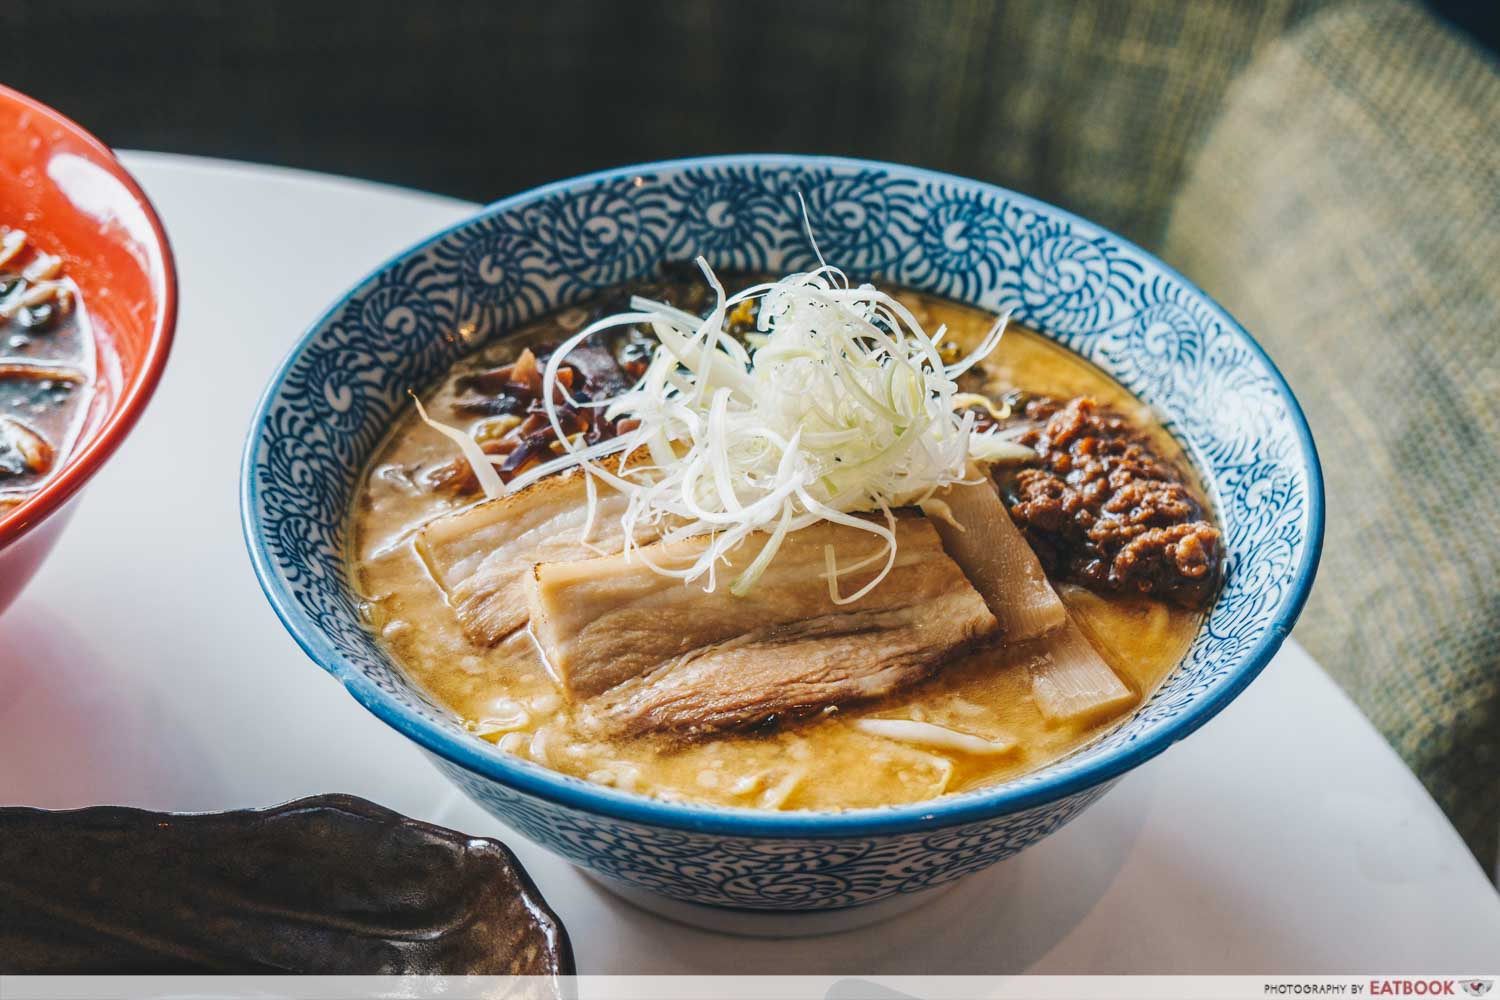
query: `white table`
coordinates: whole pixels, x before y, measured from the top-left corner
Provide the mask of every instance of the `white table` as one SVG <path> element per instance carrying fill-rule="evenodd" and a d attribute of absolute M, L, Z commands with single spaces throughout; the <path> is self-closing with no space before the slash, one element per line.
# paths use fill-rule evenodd
<path fill-rule="evenodd" d="M 355 793 L 416 817 L 508 841 L 569 927 L 582 973 L 1044 973 L 1463 972 L 1492 968 L 1500 951 L 1500 898 L 1425 791 L 1349 701 L 1293 642 L 1248 691 L 1199 734 L 1129 777 L 1082 818 L 1037 847 L 965 882 L 918 911 L 874 927 L 823 938 L 783 941 L 726 938 L 659 920 L 621 902 L 464 800 L 410 744 L 362 709 L 294 646 L 259 592 L 244 550 L 237 514 L 238 462 L 252 407 L 277 361 L 327 303 L 385 257 L 472 210 L 465 203 L 388 187 L 291 171 L 153 154 L 125 157 L 164 216 L 180 267 L 182 306 L 177 343 L 160 391 L 137 430 L 94 482 L 51 561 L 0 622 L 0 802 L 58 807 L 111 802 L 183 811 L 255 806 L 326 791 Z"/>

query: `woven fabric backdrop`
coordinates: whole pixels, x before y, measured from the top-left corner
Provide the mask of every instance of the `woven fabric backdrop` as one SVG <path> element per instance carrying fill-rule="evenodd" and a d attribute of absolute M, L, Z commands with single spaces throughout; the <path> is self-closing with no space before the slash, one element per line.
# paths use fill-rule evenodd
<path fill-rule="evenodd" d="M 826 153 L 887 159 L 998 181 L 1082 212 L 1143 242 L 1156 241 L 1189 151 L 1206 130 L 1234 73 L 1313 8 L 1319 0 L 1011 0 L 823 0 L 631 0 L 553 0 L 539 4 L 460 0 L 428 5 L 395 0 L 303 0 L 297 3 L 236 3 L 226 0 L 3 0 L 0 32 L 9 39 L 0 78 L 81 119 L 113 144 L 252 159 L 386 180 L 486 201 L 579 172 L 667 157 L 750 151 Z M 54 47 L 35 40 L 66 38 L 69 70 L 60 72 Z"/>
<path fill-rule="evenodd" d="M 1295 635 L 1338 680 L 1424 780 L 1491 873 L 1500 839 L 1500 469 L 1500 78 L 1493 64 L 1421 12 L 1394 2 L 1339 9 L 1315 19 L 1250 68 L 1236 85 L 1176 204 L 1165 252 L 1252 329 L 1279 364 L 1307 411 L 1324 464 L 1328 493 L 1326 544 L 1319 581 Z"/>

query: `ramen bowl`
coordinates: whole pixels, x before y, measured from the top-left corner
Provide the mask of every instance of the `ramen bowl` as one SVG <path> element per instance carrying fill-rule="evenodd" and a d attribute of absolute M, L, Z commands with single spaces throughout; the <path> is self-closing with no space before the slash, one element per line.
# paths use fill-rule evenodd
<path fill-rule="evenodd" d="M 0 513 L 0 611 L 10 603 L 41 564 L 63 530 L 78 493 L 127 436 L 155 390 L 164 368 L 176 322 L 176 284 L 173 257 L 162 226 L 145 194 L 104 144 L 59 112 L 0 85 L 0 224 L 26 231 L 28 244 L 62 259 L 63 272 L 76 283 L 91 326 L 97 376 L 80 425 L 55 471 L 22 503 Z"/>
<path fill-rule="evenodd" d="M 500 201 L 412 248 L 363 279 L 314 323 L 273 377 L 252 422 L 243 462 L 242 513 L 249 551 L 267 597 L 302 648 L 370 711 L 426 751 L 442 774 L 506 824 L 634 898 L 666 910 L 695 904 L 748 911 L 843 911 L 873 903 L 893 908 L 1021 851 L 1068 823 L 1120 779 L 1202 725 L 1245 688 L 1275 653 L 1299 613 L 1313 578 L 1322 537 L 1322 487 L 1314 446 L 1296 401 L 1264 352 L 1226 312 L 1174 271 L 1130 243 L 1062 210 L 988 184 L 897 165 L 818 157 L 752 155 L 649 164 L 568 180 Z M 1195 461 L 1222 525 L 1226 573 L 1221 591 L 1183 660 L 1156 693 L 1118 727 L 1077 753 L 1010 782 L 914 804 L 833 812 L 772 812 L 661 801 L 581 781 L 530 763 L 480 740 L 412 683 L 363 623 L 345 564 L 349 509 L 359 475 L 395 418 L 410 405 L 406 390 L 430 383 L 473 346 L 600 290 L 646 274 L 661 262 L 703 255 L 717 268 L 784 272 L 814 263 L 803 224 L 802 201 L 824 257 L 846 270 L 1013 316 L 1091 360 L 1155 408 Z"/>

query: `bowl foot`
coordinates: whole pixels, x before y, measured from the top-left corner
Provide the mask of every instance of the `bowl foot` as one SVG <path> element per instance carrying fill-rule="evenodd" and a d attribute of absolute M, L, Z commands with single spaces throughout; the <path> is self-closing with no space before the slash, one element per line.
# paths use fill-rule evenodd
<path fill-rule="evenodd" d="M 935 900 L 958 884 L 958 880 L 926 890 L 893 896 L 870 904 L 827 910 L 766 910 L 720 907 L 683 901 L 608 878 L 586 869 L 579 868 L 589 879 L 626 902 L 663 918 L 698 929 L 739 936 L 763 938 L 802 938 L 844 932 L 876 924 L 907 913 Z"/>

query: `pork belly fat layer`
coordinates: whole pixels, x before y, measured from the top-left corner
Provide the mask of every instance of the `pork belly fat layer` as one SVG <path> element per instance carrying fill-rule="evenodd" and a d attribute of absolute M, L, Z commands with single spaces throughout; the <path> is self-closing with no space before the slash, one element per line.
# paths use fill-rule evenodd
<path fill-rule="evenodd" d="M 802 717 L 830 707 L 878 698 L 928 677 L 941 664 L 992 630 L 994 620 L 975 591 L 952 589 L 912 606 L 820 616 L 785 626 L 769 626 L 689 653 L 645 677 L 623 683 L 602 697 L 602 715 L 613 727 L 635 733 L 666 730 L 694 734 L 751 726 L 774 717 Z"/>
<path fill-rule="evenodd" d="M 595 518 L 587 541 L 582 536 L 587 517 L 587 490 L 583 474 L 575 473 L 541 480 L 534 485 L 433 521 L 419 532 L 416 547 L 445 594 L 465 634 L 475 643 L 490 646 L 526 624 L 528 616 L 525 581 L 535 563 L 586 558 L 602 552 L 620 552 L 625 538 L 620 522 L 627 504 L 626 496 L 598 483 Z M 638 540 L 647 541 L 646 529 L 641 529 Z"/>
<path fill-rule="evenodd" d="M 879 552 L 883 543 L 869 532 L 825 522 L 790 534 L 758 583 L 742 598 L 730 594 L 726 583 L 757 556 L 763 537 L 742 544 L 719 569 L 720 585 L 712 594 L 652 571 L 637 558 L 614 557 L 538 565 L 527 581 L 532 630 L 555 673 L 575 699 L 608 693 L 603 714 L 629 729 L 704 730 L 746 725 L 773 715 L 812 712 L 825 705 L 882 694 L 924 675 L 957 650 L 996 629 L 996 620 L 958 566 L 945 554 L 933 525 L 921 517 L 901 516 L 896 523 L 898 549 L 895 567 L 882 583 L 859 601 L 840 606 L 829 597 L 823 548 L 832 544 L 843 566 Z M 650 546 L 640 553 L 658 564 L 685 564 L 701 551 L 706 539 Z M 840 590 L 849 594 L 875 576 L 873 565 L 840 580 Z"/>

